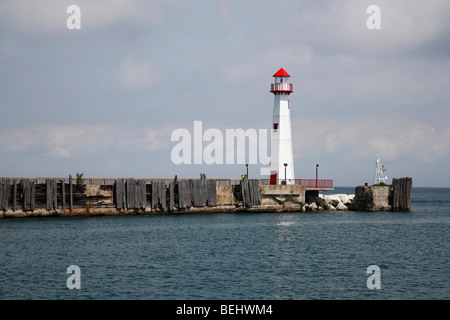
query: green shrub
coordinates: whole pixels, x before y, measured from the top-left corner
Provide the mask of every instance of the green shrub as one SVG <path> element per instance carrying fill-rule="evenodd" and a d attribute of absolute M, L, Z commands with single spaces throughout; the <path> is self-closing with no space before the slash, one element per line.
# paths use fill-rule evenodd
<path fill-rule="evenodd" d="M 373 184 L 372 186 L 378 186 L 388 187 L 392 186 L 383 182 L 381 182 L 377 184 Z"/>
<path fill-rule="evenodd" d="M 85 191 L 85 187 L 84 182 L 85 184 L 85 179 L 83 177 L 84 173 L 78 174 L 80 173 L 76 173 L 76 180 L 75 191 L 79 193 L 83 193 Z"/>

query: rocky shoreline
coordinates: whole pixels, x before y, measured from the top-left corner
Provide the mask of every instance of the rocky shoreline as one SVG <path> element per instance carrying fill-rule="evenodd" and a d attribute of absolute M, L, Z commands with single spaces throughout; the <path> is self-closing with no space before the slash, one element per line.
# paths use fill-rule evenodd
<path fill-rule="evenodd" d="M 353 202 L 355 195 L 353 194 L 333 194 L 327 195 L 320 194 L 319 196 L 312 199 L 304 204 L 301 209 L 302 212 L 311 211 L 318 211 L 322 210 L 331 211 L 342 211 L 349 210 Z"/>

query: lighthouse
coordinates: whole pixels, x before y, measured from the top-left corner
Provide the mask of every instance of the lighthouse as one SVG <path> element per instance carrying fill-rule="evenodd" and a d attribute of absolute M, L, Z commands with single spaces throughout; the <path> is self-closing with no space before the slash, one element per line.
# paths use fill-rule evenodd
<path fill-rule="evenodd" d="M 295 184 L 292 139 L 291 129 L 290 112 L 289 96 L 293 91 L 293 85 L 289 81 L 290 75 L 282 68 L 272 76 L 276 79 L 271 85 L 271 91 L 274 95 L 274 100 L 273 117 L 271 135 L 271 152 L 270 175 L 270 184 Z"/>

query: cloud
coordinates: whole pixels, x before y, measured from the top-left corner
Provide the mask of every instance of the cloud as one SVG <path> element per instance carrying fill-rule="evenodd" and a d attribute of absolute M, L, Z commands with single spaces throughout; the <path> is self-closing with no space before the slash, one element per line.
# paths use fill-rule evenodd
<path fill-rule="evenodd" d="M 424 123 L 407 121 L 373 120 L 359 121 L 350 119 L 346 122 L 329 119 L 322 120 L 319 125 L 311 119 L 293 120 L 293 138 L 295 145 L 294 150 L 296 158 L 303 158 L 311 154 L 318 155 L 332 155 L 345 157 L 360 158 L 372 157 L 376 154 L 380 154 L 385 160 L 393 160 L 398 158 L 407 157 L 420 161 L 431 162 L 450 156 L 450 129 L 445 129 L 440 132 L 430 125 Z"/>
<path fill-rule="evenodd" d="M 44 154 L 61 158 L 78 157 L 96 155 L 103 155 L 113 152 L 156 152 L 165 148 L 170 140 L 170 133 L 166 130 L 162 130 L 159 128 L 138 128 L 132 125 L 125 125 L 121 127 L 109 125 L 70 125 L 66 126 L 60 125 L 39 125 L 28 127 L 5 127 L 0 130 L 0 149 L 6 152 L 15 153 L 33 153 Z"/>
<path fill-rule="evenodd" d="M 267 47 L 256 55 L 252 52 L 248 52 L 248 55 L 244 57 L 238 62 L 233 61 L 222 68 L 222 77 L 225 81 L 239 83 L 267 77 L 274 73 L 281 67 L 292 69 L 286 66 L 297 66 L 310 63 L 313 56 L 312 48 L 298 43 L 290 43 L 272 47 Z M 280 52 L 282 52 L 282 56 L 280 58 Z"/>
<path fill-rule="evenodd" d="M 66 12 L 68 6 L 74 4 L 78 5 L 81 10 L 81 30 L 84 32 L 93 32 L 110 26 L 116 23 L 124 21 L 131 23 L 156 24 L 161 23 L 164 19 L 164 12 L 168 9 L 174 8 L 178 0 L 167 1 L 163 0 L 146 1 L 142 0 L 79 0 L 75 1 L 69 0 L 42 0 L 38 1 L 18 0 L 3 0 L 0 4 L 0 23 L 19 31 L 32 34 L 63 34 L 67 32 L 66 21 L 69 16 Z"/>
<path fill-rule="evenodd" d="M 357 50 L 365 55 L 386 52 L 409 50 L 425 43 L 439 35 L 446 37 L 450 26 L 448 22 L 448 13 L 450 9 L 450 2 L 443 0 L 428 2 L 420 0 L 379 0 L 375 2 L 368 0 L 345 0 L 347 1 L 327 2 L 326 7 L 322 1 L 316 1 L 307 4 L 299 3 L 300 8 L 295 10 L 278 24 L 268 30 L 267 39 L 274 42 L 285 43 L 296 39 L 306 44 L 321 47 L 326 52 L 345 52 L 349 50 Z M 373 4 L 379 5 L 381 12 L 381 30 L 367 30 L 366 21 L 370 15 L 366 13 L 366 9 Z"/>
<path fill-rule="evenodd" d="M 152 87 L 158 80 L 158 76 L 155 65 L 151 60 L 143 62 L 137 62 L 130 58 L 127 58 L 122 65 L 120 69 L 114 78 L 121 83 L 123 87 L 130 88 L 136 88 L 136 89 Z"/>

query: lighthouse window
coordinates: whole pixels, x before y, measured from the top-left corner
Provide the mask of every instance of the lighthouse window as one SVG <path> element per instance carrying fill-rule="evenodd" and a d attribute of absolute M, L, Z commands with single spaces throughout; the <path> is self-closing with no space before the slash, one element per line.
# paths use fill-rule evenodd
<path fill-rule="evenodd" d="M 278 128 L 278 123 L 274 123 L 273 126 L 274 132 L 277 132 Z"/>

